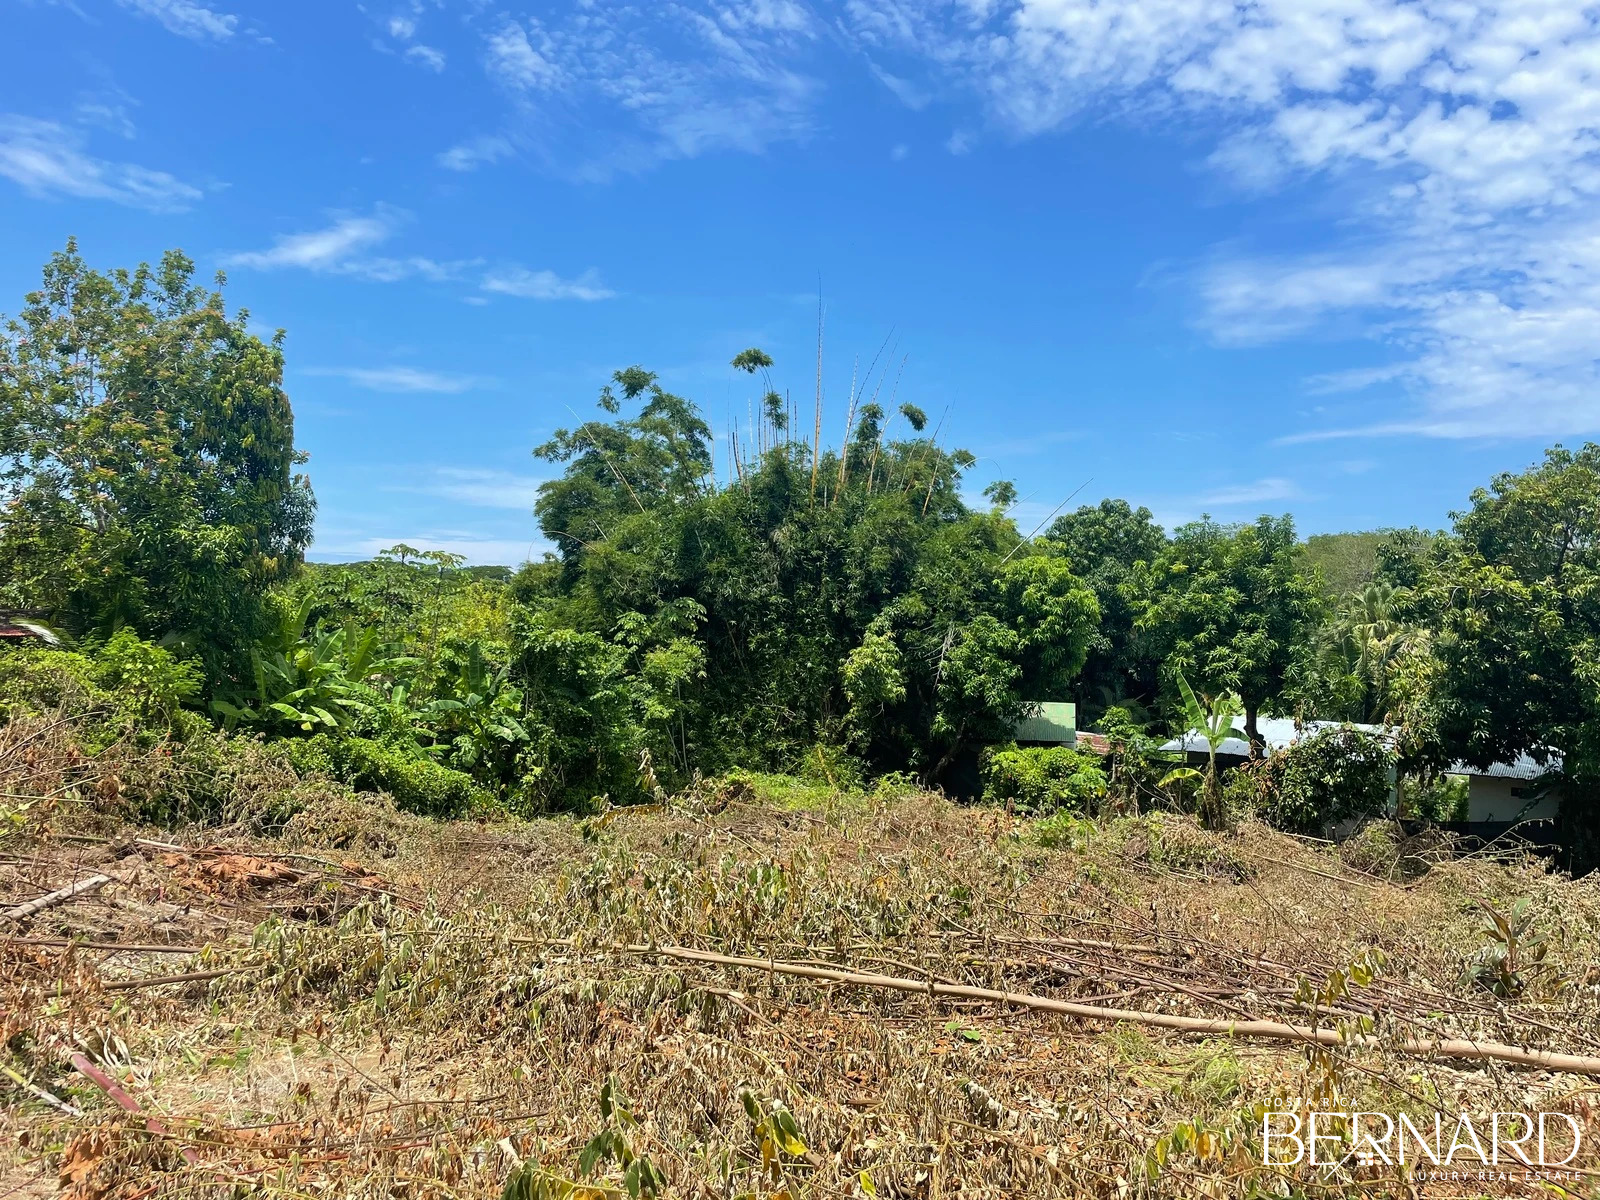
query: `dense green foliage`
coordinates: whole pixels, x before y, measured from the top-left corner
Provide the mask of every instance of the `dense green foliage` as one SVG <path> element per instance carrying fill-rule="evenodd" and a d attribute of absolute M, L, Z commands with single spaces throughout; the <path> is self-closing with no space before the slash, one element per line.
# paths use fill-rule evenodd
<path fill-rule="evenodd" d="M 550 655 L 565 628 L 607 690 L 623 726 L 673 770 L 792 766 L 824 743 L 848 746 L 874 771 L 910 769 L 938 781 L 961 755 L 1006 737 L 1028 701 L 1068 695 L 1099 617 L 1096 600 L 1051 545 L 1028 545 L 1000 512 L 973 512 L 960 500 L 959 481 L 973 459 L 921 435 L 921 412 L 905 405 L 901 437 L 876 404 L 861 404 L 848 446 L 817 456 L 768 418 L 755 459 L 735 458 L 732 481 L 713 482 L 707 431 L 692 405 L 662 390 L 651 374 L 634 367 L 619 373 L 600 403 L 609 414 L 638 402 L 638 414 L 561 431 L 537 453 L 567 466 L 565 476 L 543 488 L 537 509 L 542 528 L 560 547 L 560 574 L 532 624 Z"/>
<path fill-rule="evenodd" d="M 1324 613 L 1317 579 L 1306 568 L 1291 518 L 1262 517 L 1252 525 L 1228 527 L 1206 519 L 1180 527 L 1150 562 L 1137 564 L 1127 587 L 1136 609 L 1135 625 L 1147 633 L 1171 672 L 1180 672 L 1205 693 L 1235 692 L 1241 699 L 1248 737 L 1257 742 L 1256 718 L 1266 707 L 1291 708 L 1294 690 L 1310 673 L 1311 645 Z"/>
<path fill-rule="evenodd" d="M 1345 820 L 1379 815 L 1386 812 L 1393 789 L 1396 755 L 1383 738 L 1349 726 L 1328 726 L 1300 739 L 1285 750 L 1254 766 L 1247 775 L 1241 771 L 1237 793 L 1251 797 L 1257 815 L 1277 826 L 1298 833 L 1325 836 L 1332 827 Z"/>
<path fill-rule="evenodd" d="M 1126 584 L 1138 563 L 1154 561 L 1166 546 L 1166 536 L 1147 508 L 1133 509 L 1126 501 L 1106 499 L 1097 506 L 1084 506 L 1055 520 L 1044 537 L 1059 546 L 1073 569 L 1094 591 L 1102 617 L 1090 640 L 1087 659 L 1073 692 L 1081 718 L 1091 719 L 1112 707 L 1124 707 L 1134 716 L 1149 719 L 1159 699 L 1162 685 L 1160 657 L 1150 632 L 1135 625 L 1136 610 Z"/>
<path fill-rule="evenodd" d="M 1333 602 L 1350 593 L 1359 591 L 1379 576 L 1378 548 L 1389 536 L 1388 531 L 1362 531 L 1310 535 L 1304 540 L 1305 561 L 1316 570 L 1324 585 L 1326 597 Z"/>
<path fill-rule="evenodd" d="M 124 625 L 192 651 L 213 681 L 225 677 L 264 628 L 263 593 L 294 570 L 310 537 L 313 504 L 309 487 L 293 470 L 304 458 L 294 448 L 290 404 L 282 389 L 283 351 L 247 332 L 245 312 L 228 316 L 221 295 L 193 285 L 193 264 L 178 252 L 169 253 L 158 267 L 102 274 L 89 269 L 71 244 L 46 266 L 44 284 L 0 333 L 0 481 L 7 507 L 0 533 L 0 603 L 40 611 L 73 633 L 105 635 Z"/>
<path fill-rule="evenodd" d="M 1560 776 L 1566 797 L 1561 811 L 1568 843 L 1600 862 L 1600 545 L 1600 447 L 1590 443 L 1577 452 L 1560 447 L 1547 451 L 1543 462 L 1521 475 L 1503 474 L 1471 496 L 1471 508 L 1455 516 L 1454 536 L 1433 542 L 1421 566 L 1416 592 L 1408 611 L 1414 621 L 1430 630 L 1426 651 L 1403 663 L 1410 756 L 1439 769 L 1458 759 L 1479 767 L 1528 755 Z"/>
<path fill-rule="evenodd" d="M 1411 529 L 1298 537 L 1288 515 L 1231 526 L 1205 518 L 1164 533 L 1147 510 L 1113 498 L 1078 508 L 1029 540 L 1008 516 L 1018 490 L 1000 479 L 969 501 L 970 453 L 941 444 L 916 404 L 882 405 L 874 367 L 852 392 L 845 442 L 831 449 L 801 430 L 765 352 L 747 348 L 730 363 L 759 417 L 720 446 L 697 408 L 637 365 L 614 373 L 593 419 L 557 432 L 533 452 L 560 473 L 541 488 L 534 516 L 554 550 L 537 563 L 487 568 L 402 544 L 365 563 L 305 564 L 314 500 L 298 466 L 280 341 L 261 342 L 175 251 L 154 268 L 98 274 L 68 245 L 0 338 L 0 607 L 43 615 L 68 648 L 0 649 L 0 718 L 57 707 L 82 723 L 85 747 L 170 745 L 166 814 L 264 808 L 264 788 L 381 791 L 413 811 L 444 816 L 497 806 L 528 814 L 657 797 L 702 775 L 800 776 L 830 789 L 885 778 L 987 795 L 1022 810 L 1196 804 L 1209 824 L 1227 825 L 1218 758 L 1199 773 L 1156 751 L 1168 733 L 1201 726 L 1205 745 L 1256 732 L 1260 714 L 1388 725 L 1381 739 L 1347 729 L 1308 738 L 1237 779 L 1266 818 L 1301 831 L 1372 811 L 1394 746 L 1418 815 L 1461 816 L 1460 785 L 1438 782 L 1448 767 L 1532 756 L 1563 790 L 1562 835 L 1578 863 L 1600 860 L 1600 447 L 1556 448 L 1526 474 L 1497 476 L 1445 534 Z M 1033 701 L 1070 699 L 1107 736 L 1110 754 L 1010 748 L 1016 722 Z"/>
<path fill-rule="evenodd" d="M 1062 809 L 1085 810 L 1107 793 L 1107 781 L 1103 762 L 1098 755 L 1067 747 L 1009 747 L 992 749 L 983 757 L 984 798 L 1005 804 L 1016 812 L 1027 815 L 1046 815 Z"/>

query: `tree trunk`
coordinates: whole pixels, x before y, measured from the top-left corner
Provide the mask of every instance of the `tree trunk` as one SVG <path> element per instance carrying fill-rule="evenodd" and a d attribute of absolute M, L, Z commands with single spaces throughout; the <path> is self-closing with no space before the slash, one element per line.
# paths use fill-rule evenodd
<path fill-rule="evenodd" d="M 1252 704 L 1246 707 L 1245 718 L 1245 730 L 1249 746 L 1249 756 L 1253 761 L 1262 758 L 1262 749 L 1263 743 L 1258 730 L 1258 708 Z"/>

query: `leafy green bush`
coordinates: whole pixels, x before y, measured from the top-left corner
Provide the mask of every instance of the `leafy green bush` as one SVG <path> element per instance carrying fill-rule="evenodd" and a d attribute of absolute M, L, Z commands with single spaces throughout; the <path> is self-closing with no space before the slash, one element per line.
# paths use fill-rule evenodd
<path fill-rule="evenodd" d="M 1027 814 L 1046 814 L 1063 808 L 1082 809 L 1106 793 L 1107 781 L 1098 756 L 1066 747 L 1013 747 L 986 751 L 982 767 L 985 799 L 996 802 L 1009 802 L 1016 811 Z"/>
<path fill-rule="evenodd" d="M 319 734 L 310 738 L 283 742 L 288 759 L 300 773 L 318 773 L 337 779 L 360 791 L 377 791 L 389 794 L 401 810 L 427 816 L 453 816 L 492 804 L 492 797 L 469 776 L 431 761 L 420 748 L 356 737 Z"/>
<path fill-rule="evenodd" d="M 1395 754 L 1382 738 L 1348 726 L 1326 727 L 1266 760 L 1253 771 L 1256 813 L 1265 821 L 1286 831 L 1314 835 L 1347 818 L 1372 816 L 1385 810 L 1391 793 Z"/>
<path fill-rule="evenodd" d="M 26 647 L 0 650 L 0 719 L 10 720 L 23 715 L 59 710 L 68 715 L 76 715 L 107 705 L 107 698 L 95 681 L 95 665 L 87 656 L 74 651 Z"/>
<path fill-rule="evenodd" d="M 165 648 L 140 639 L 131 629 L 124 627 L 94 651 L 93 677 L 95 682 L 118 699 L 123 708 L 132 715 L 145 719 L 173 717 L 183 702 L 196 698 L 204 682 L 204 675 L 199 663 L 178 660 Z"/>
<path fill-rule="evenodd" d="M 1413 778 L 1406 779 L 1403 785 L 1404 811 L 1407 816 L 1425 820 L 1436 824 L 1466 821 L 1469 809 L 1469 776 L 1440 774 L 1426 781 Z"/>
<path fill-rule="evenodd" d="M 125 627 L 103 643 L 88 642 L 81 650 L 35 647 L 0 649 L 0 721 L 24 714 L 52 712 L 75 719 L 95 718 L 85 727 L 113 738 L 133 732 L 146 745 L 177 718 L 183 702 L 197 697 L 204 678 L 198 664 L 178 659 L 164 647 L 143 640 Z"/>

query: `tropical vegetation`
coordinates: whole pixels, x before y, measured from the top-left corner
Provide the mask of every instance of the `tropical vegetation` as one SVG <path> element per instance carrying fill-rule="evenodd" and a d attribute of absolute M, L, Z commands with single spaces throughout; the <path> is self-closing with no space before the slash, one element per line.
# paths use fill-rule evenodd
<path fill-rule="evenodd" d="M 315 503 L 295 439 L 281 336 L 265 341 L 180 252 L 130 271 L 97 272 L 68 243 L 0 337 L 0 607 L 48 623 L 67 647 L 4 650 L 7 709 L 59 705 L 69 676 L 86 710 L 193 744 L 266 746 L 299 774 L 378 792 L 432 815 L 492 808 L 528 815 L 640 801 L 733 770 L 800 775 L 838 785 L 889 776 L 1038 810 L 1194 804 L 1211 827 L 1230 824 L 1215 748 L 1236 735 L 1262 757 L 1264 715 L 1384 726 L 1379 750 L 1348 733 L 1306 740 L 1257 813 L 1306 831 L 1369 805 L 1379 768 L 1415 792 L 1461 761 L 1480 767 L 1528 754 L 1564 792 L 1559 833 L 1575 864 L 1593 862 L 1600 846 L 1600 609 L 1600 447 L 1552 448 L 1540 464 L 1474 492 L 1448 532 L 1397 530 L 1302 538 L 1287 514 L 1232 526 L 1207 517 L 1164 531 L 1146 508 L 1113 498 L 1066 513 L 1034 536 L 1016 524 L 1017 488 L 1003 479 L 973 495 L 973 454 L 949 444 L 876 362 L 852 390 L 846 436 L 836 447 L 772 379 L 780 364 L 755 347 L 732 356 L 730 377 L 752 392 L 752 423 L 720 443 L 697 406 L 640 365 L 617 370 L 599 393 L 597 413 L 530 449 L 554 470 L 531 515 L 550 550 L 537 562 L 473 568 L 452 554 L 400 544 L 367 562 L 307 562 Z M 1014 747 L 1012 731 L 1037 700 L 1075 701 L 1082 726 L 1106 732 L 1109 758 Z M 1200 729 L 1208 761 L 1189 775 L 1154 749 L 1170 730 Z"/>

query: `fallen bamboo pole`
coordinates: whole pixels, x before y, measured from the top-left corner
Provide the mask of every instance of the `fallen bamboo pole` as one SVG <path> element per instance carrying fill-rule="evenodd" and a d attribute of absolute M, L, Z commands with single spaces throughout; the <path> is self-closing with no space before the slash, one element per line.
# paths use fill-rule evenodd
<path fill-rule="evenodd" d="M 75 882 L 67 886 L 33 900 L 0 913 L 0 922 L 12 922 L 19 921 L 98 889 L 111 881 L 109 876 L 98 874 Z"/>
<path fill-rule="evenodd" d="M 243 967 L 230 967 L 189 973 L 118 980 L 107 982 L 102 985 L 104 991 L 134 990 L 142 988 L 214 979 L 230 975 L 244 973 L 262 968 L 245 966 Z"/>
<path fill-rule="evenodd" d="M 1097 1021 L 1128 1022 L 1181 1032 L 1233 1037 L 1251 1037 L 1329 1046 L 1361 1046 L 1389 1049 L 1420 1057 L 1434 1056 L 1473 1061 L 1492 1061 L 1546 1070 L 1600 1076 L 1600 1058 L 1521 1048 L 1498 1043 L 1453 1039 L 1408 1039 L 1390 1043 L 1371 1036 L 1347 1037 L 1338 1030 L 1296 1025 L 1267 1020 L 1227 1021 L 1090 1005 L 1030 994 L 811 966 L 780 961 L 731 956 L 687 947 L 632 944 L 618 948 L 630 953 L 755 970 L 808 979 L 930 995 L 984 1000 Z"/>
<path fill-rule="evenodd" d="M 128 943 L 95 941 L 67 938 L 0 938 L 0 945 L 35 946 L 57 948 L 70 948 L 101 951 L 191 955 L 201 953 L 206 947 L 193 945 Z"/>

